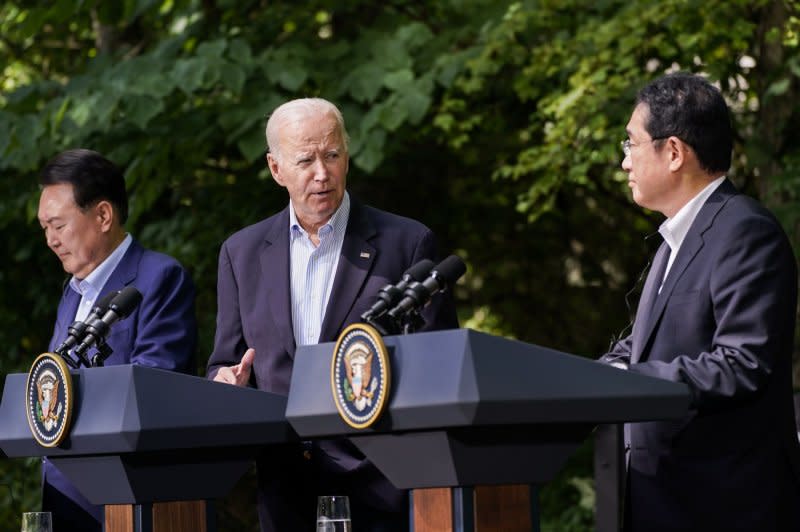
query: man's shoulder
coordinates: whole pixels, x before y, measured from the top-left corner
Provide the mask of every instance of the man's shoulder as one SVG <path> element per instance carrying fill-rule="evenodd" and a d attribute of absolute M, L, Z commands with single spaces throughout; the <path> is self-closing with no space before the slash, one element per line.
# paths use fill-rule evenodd
<path fill-rule="evenodd" d="M 279 228 L 279 224 L 285 222 L 287 235 L 288 233 L 288 219 L 285 213 L 285 209 L 267 218 L 253 224 L 244 227 L 231 234 L 225 241 L 223 245 L 229 247 L 239 247 L 262 241 Z"/>
<path fill-rule="evenodd" d="M 370 223 L 380 232 L 389 232 L 393 233 L 397 232 L 412 235 L 422 235 L 432 231 L 420 221 L 393 213 L 367 205 L 362 204 L 357 207 L 361 210 L 362 217 Z"/>
<path fill-rule="evenodd" d="M 772 212 L 756 199 L 743 193 L 737 193 L 731 197 L 721 208 L 717 216 L 717 221 L 721 221 L 724 224 L 734 225 L 755 223 L 759 223 L 765 226 L 771 226 L 777 229 L 781 228 L 780 223 Z"/>
<path fill-rule="evenodd" d="M 139 264 L 141 266 L 155 268 L 177 268 L 184 269 L 181 263 L 171 255 L 140 246 L 141 248 Z"/>

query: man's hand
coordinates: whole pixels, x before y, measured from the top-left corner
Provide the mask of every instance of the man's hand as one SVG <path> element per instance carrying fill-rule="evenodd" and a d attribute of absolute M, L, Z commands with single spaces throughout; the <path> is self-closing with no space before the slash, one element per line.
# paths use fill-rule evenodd
<path fill-rule="evenodd" d="M 222 382 L 239 386 L 246 386 L 249 382 L 253 360 L 256 352 L 253 348 L 249 348 L 243 356 L 240 363 L 236 365 L 227 367 L 223 367 L 219 369 L 213 380 L 217 382 Z"/>

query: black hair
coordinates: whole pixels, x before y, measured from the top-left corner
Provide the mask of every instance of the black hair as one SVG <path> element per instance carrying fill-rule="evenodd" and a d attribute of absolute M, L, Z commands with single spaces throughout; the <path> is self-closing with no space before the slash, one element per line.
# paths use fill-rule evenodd
<path fill-rule="evenodd" d="M 656 79 L 640 90 L 635 103 L 648 106 L 649 115 L 645 128 L 653 140 L 658 140 L 675 136 L 689 145 L 695 152 L 702 168 L 709 173 L 727 172 L 731 163 L 733 136 L 728 107 L 719 90 L 702 77 L 686 73 L 674 73 Z"/>
<path fill-rule="evenodd" d="M 123 173 L 117 166 L 97 152 L 85 149 L 75 149 L 62 152 L 49 161 L 40 173 L 40 185 L 45 186 L 59 184 L 72 184 L 74 199 L 80 209 L 85 210 L 103 200 L 107 200 L 113 205 L 119 216 L 120 225 L 124 224 L 128 215 L 128 201 Z"/>

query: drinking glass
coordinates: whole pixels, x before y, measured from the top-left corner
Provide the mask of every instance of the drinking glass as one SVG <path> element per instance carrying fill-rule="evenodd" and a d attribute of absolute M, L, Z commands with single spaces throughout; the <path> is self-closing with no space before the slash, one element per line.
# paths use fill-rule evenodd
<path fill-rule="evenodd" d="M 21 532 L 52 532 L 51 516 L 51 512 L 25 512 L 22 516 Z"/>
<path fill-rule="evenodd" d="M 318 497 L 317 512 L 317 532 L 351 532 L 350 506 L 348 496 L 322 496 Z"/>

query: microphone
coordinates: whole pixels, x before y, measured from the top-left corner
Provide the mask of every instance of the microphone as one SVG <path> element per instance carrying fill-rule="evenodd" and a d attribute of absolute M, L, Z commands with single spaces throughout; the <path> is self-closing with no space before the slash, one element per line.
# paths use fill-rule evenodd
<path fill-rule="evenodd" d="M 95 318 L 87 325 L 85 337 L 82 342 L 73 352 L 82 358 L 84 354 L 91 346 L 101 342 L 108 333 L 110 326 L 116 322 L 126 317 L 138 306 L 142 299 L 142 295 L 134 286 L 128 286 L 121 290 L 112 300 L 102 318 Z"/>
<path fill-rule="evenodd" d="M 84 337 L 87 326 L 92 320 L 101 318 L 108 308 L 111 302 L 120 291 L 111 291 L 95 302 L 95 304 L 91 312 L 84 321 L 74 321 L 68 328 L 68 336 L 59 346 L 54 352 L 62 355 L 66 354 L 71 349 Z"/>
<path fill-rule="evenodd" d="M 405 290 L 414 282 L 419 282 L 424 280 L 434 267 L 433 261 L 427 259 L 424 259 L 411 266 L 403 275 L 400 282 L 395 285 L 388 284 L 382 288 L 377 295 L 378 301 L 372 305 L 372 307 L 361 315 L 361 319 L 366 322 L 378 319 L 399 302 L 402 297 Z"/>
<path fill-rule="evenodd" d="M 404 297 L 388 314 L 392 319 L 396 320 L 411 311 L 423 308 L 436 293 L 443 291 L 450 287 L 466 272 L 466 265 L 457 255 L 451 255 L 438 264 L 424 281 L 411 283 L 404 293 Z"/>

